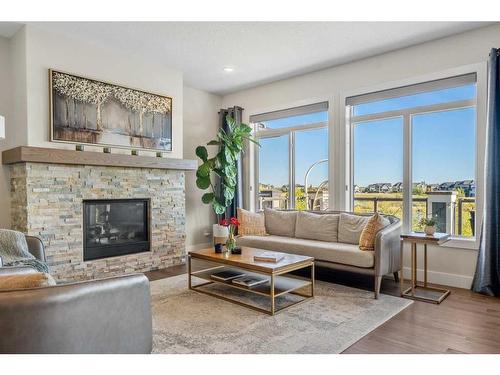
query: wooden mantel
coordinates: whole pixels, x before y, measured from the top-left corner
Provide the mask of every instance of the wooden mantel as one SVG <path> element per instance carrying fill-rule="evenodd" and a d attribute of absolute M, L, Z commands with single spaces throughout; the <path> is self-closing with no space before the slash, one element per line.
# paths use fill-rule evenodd
<path fill-rule="evenodd" d="M 2 152 L 2 165 L 29 162 L 59 164 L 105 166 L 143 168 L 181 170 L 197 170 L 197 160 L 152 157 L 146 156 L 138 156 L 97 152 L 65 150 L 61 149 L 21 146 Z"/>

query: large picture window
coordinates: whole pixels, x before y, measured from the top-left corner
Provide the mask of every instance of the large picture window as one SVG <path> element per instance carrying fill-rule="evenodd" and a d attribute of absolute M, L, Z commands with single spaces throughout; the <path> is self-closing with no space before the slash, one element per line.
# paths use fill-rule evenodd
<path fill-rule="evenodd" d="M 327 210 L 328 203 L 328 103 L 319 103 L 314 105 L 257 115 L 250 118 L 256 129 L 255 135 L 262 147 L 257 148 L 255 165 L 257 190 L 256 199 L 256 210 L 262 210 L 268 208 L 310 210 Z"/>
<path fill-rule="evenodd" d="M 351 132 L 351 167 L 352 205 L 355 212 L 380 212 L 395 215 L 402 219 L 405 230 L 423 231 L 421 218 L 432 217 L 437 221 L 437 230 L 457 236 L 475 237 L 476 196 L 476 74 L 470 74 L 457 77 L 347 98 L 347 102 Z"/>

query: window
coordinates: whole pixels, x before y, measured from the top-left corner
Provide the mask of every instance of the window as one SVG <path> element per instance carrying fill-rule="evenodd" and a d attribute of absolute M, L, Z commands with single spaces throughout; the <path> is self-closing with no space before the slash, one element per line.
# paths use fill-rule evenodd
<path fill-rule="evenodd" d="M 289 135 L 285 134 L 278 136 L 259 139 L 260 146 L 259 153 L 259 179 L 259 197 L 260 209 L 268 208 L 287 209 L 289 205 L 288 201 L 289 181 Z"/>
<path fill-rule="evenodd" d="M 475 173 L 475 107 L 464 108 L 413 115 L 412 120 L 412 165 L 413 185 L 412 230 L 423 230 L 418 221 L 424 216 L 427 208 L 427 214 L 438 218 L 437 227 L 439 231 L 470 237 L 474 235 L 475 191 L 474 177 Z M 452 217 L 445 217 L 452 213 Z"/>
<path fill-rule="evenodd" d="M 328 103 L 319 103 L 312 105 L 252 116 L 250 120 L 256 129 L 255 135 L 261 145 L 256 152 L 256 180 L 257 192 L 256 209 L 261 210 L 265 208 L 324 210 L 328 208 Z"/>
<path fill-rule="evenodd" d="M 437 221 L 437 230 L 457 236 L 474 237 L 475 233 L 476 119 L 476 74 L 470 74 L 457 77 L 347 98 L 352 140 L 352 204 L 355 212 L 382 212 L 400 217 L 406 230 L 422 231 L 421 218 L 432 217 Z"/>
<path fill-rule="evenodd" d="M 295 132 L 295 155 L 294 159 L 295 179 L 295 209 L 324 210 L 328 208 L 328 128 L 320 128 Z"/>
<path fill-rule="evenodd" d="M 376 211 L 397 216 L 402 218 L 403 212 L 402 195 L 401 182 L 403 178 L 403 121 L 402 117 L 370 121 L 353 123 L 354 153 L 354 208 L 354 212 L 372 212 Z"/>

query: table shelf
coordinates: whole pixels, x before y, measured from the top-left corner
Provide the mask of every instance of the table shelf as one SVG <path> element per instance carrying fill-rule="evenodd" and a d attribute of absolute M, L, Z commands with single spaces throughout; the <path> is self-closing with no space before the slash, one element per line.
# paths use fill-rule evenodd
<path fill-rule="evenodd" d="M 212 282 L 229 286 L 238 289 L 266 296 L 271 296 L 271 284 L 270 286 L 271 277 L 234 267 L 217 267 L 206 270 L 195 271 L 191 273 L 192 276 Z M 265 284 L 262 284 L 251 287 L 247 287 L 233 284 L 231 280 L 227 281 L 216 280 L 211 277 L 212 274 L 224 271 L 229 271 L 229 270 L 241 272 L 248 276 L 264 277 L 269 281 Z M 312 282 L 310 280 L 289 276 L 275 276 L 275 297 L 306 287 L 310 286 Z"/>

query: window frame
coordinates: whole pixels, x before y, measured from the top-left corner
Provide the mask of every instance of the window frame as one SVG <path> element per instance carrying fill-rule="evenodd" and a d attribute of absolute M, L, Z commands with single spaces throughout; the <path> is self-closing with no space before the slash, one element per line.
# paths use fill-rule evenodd
<path fill-rule="evenodd" d="M 479 233 L 483 209 L 484 163 L 484 155 L 480 150 L 484 150 L 485 140 L 486 106 L 486 84 L 487 68 L 486 63 L 478 63 L 469 65 L 410 79 L 389 83 L 341 93 L 339 104 L 346 116 L 342 120 L 342 128 L 345 133 L 343 137 L 345 146 L 345 192 L 343 201 L 349 210 L 353 210 L 354 206 L 354 165 L 353 129 L 354 123 L 371 118 L 388 118 L 390 113 L 397 117 L 403 112 L 407 114 L 403 118 L 403 150 L 404 154 L 403 167 L 403 186 L 406 191 L 411 191 L 412 151 L 411 116 L 416 114 L 436 112 L 452 108 L 455 109 L 475 106 L 476 112 L 475 178 L 476 186 L 476 211 L 475 236 L 470 238 L 454 236 L 443 246 L 476 250 L 479 245 Z M 367 115 L 352 116 L 352 107 L 348 102 L 351 97 L 366 95 L 374 96 L 378 92 L 396 89 L 403 97 L 405 85 L 413 90 L 414 86 L 421 84 L 433 87 L 433 81 L 447 80 L 469 74 L 476 74 L 476 97 L 472 100 L 466 100 L 423 106 Z M 411 214 L 412 194 L 406 194 L 403 198 L 403 231 L 411 229 Z M 440 88 L 438 82 L 436 82 L 435 90 Z M 387 99 L 381 96 L 379 100 Z M 409 91 L 410 96 L 415 92 Z M 431 91 L 430 87 L 424 91 Z"/>
<path fill-rule="evenodd" d="M 329 123 L 330 119 L 329 104 L 328 100 L 323 102 L 297 107 L 292 107 L 280 110 L 250 116 L 250 123 L 254 130 L 253 134 L 256 140 L 273 138 L 288 135 L 288 168 L 289 166 L 288 181 L 289 186 L 288 209 L 295 209 L 295 133 L 299 131 L 307 131 L 311 130 L 326 129 L 330 134 Z M 287 127 L 274 129 L 270 128 L 264 129 L 259 129 L 257 125 L 260 122 L 300 115 L 321 112 L 323 111 L 310 110 L 316 108 L 322 109 L 328 113 L 328 120 L 324 121 Z M 259 204 L 259 170 L 260 166 L 259 161 L 259 150 L 257 146 L 253 157 L 254 167 L 254 209 L 257 213 L 260 209 Z M 330 142 L 327 142 L 328 150 L 328 155 L 330 155 Z M 285 116 L 275 117 L 280 114 Z M 328 171 L 330 175 L 330 166 Z M 328 178 L 330 182 L 330 176 Z"/>

